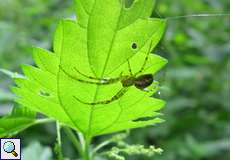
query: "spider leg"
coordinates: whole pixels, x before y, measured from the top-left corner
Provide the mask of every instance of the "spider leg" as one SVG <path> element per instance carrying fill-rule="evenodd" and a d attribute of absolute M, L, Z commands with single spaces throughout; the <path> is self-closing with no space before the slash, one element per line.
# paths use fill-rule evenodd
<path fill-rule="evenodd" d="M 142 72 L 143 72 L 144 69 L 147 63 L 149 56 L 151 52 L 152 45 L 153 41 L 151 41 L 149 48 L 149 49 L 144 60 L 144 62 L 140 70 L 136 73 L 134 74 L 137 75 Z"/>
<path fill-rule="evenodd" d="M 108 79 L 104 78 L 98 78 L 86 75 L 78 70 L 76 67 L 73 68 L 81 75 L 89 79 L 91 79 L 101 81 L 108 81 Z"/>
<path fill-rule="evenodd" d="M 111 99 L 102 101 L 93 102 L 89 103 L 91 102 L 85 102 L 81 100 L 75 96 L 74 97 L 76 100 L 84 104 L 91 105 L 107 104 L 108 104 L 114 101 L 119 99 L 121 97 L 126 93 L 128 88 L 126 87 L 127 88 L 123 88 L 114 95 Z"/>
<path fill-rule="evenodd" d="M 85 77 L 91 79 L 99 81 L 99 83 L 104 83 L 102 85 L 106 84 L 110 84 L 115 83 L 119 81 L 123 78 L 122 73 L 121 71 L 120 76 L 121 77 L 113 78 L 98 78 L 90 76 L 88 76 L 82 73 L 78 70 L 77 70 L 76 66 L 74 69 L 80 74 Z M 97 82 L 93 84 L 99 84 Z"/>
<path fill-rule="evenodd" d="M 68 73 L 60 66 L 60 69 L 69 77 L 77 81 L 90 84 L 104 85 L 108 85 L 116 82 L 118 81 L 110 81 L 110 80 L 97 82 L 93 81 L 90 81 L 79 79 L 73 76 Z"/>
<path fill-rule="evenodd" d="M 132 73 L 131 66 L 129 60 L 127 60 L 128 62 L 128 67 L 130 75 L 134 75 Z"/>

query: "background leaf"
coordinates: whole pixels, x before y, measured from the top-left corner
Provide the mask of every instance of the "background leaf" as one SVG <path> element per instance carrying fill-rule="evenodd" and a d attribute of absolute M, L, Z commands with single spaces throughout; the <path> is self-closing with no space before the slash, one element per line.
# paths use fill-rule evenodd
<path fill-rule="evenodd" d="M 24 107 L 14 107 L 10 115 L 5 116 L 1 118 L 0 119 L 0 137 L 11 137 L 11 136 L 16 134 L 21 131 L 35 124 L 36 123 L 36 119 L 35 118 L 36 114 L 33 112 Z"/>

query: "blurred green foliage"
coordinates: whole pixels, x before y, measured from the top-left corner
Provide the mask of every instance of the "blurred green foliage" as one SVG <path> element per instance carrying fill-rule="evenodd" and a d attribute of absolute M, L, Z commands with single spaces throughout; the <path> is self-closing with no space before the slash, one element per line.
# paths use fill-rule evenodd
<path fill-rule="evenodd" d="M 53 34 L 56 25 L 61 18 L 70 17 L 73 13 L 71 8 L 72 8 L 73 1 L 51 0 L 48 1 L 44 0 L 24 0 L 20 1 L 16 0 L 5 0 L 0 2 L 0 62 L 0 66 L 9 69 L 15 69 L 20 68 L 18 64 L 31 62 L 31 56 L 27 54 L 31 54 L 30 49 L 31 46 L 34 45 L 47 48 L 51 48 L 51 44 L 50 44 Z M 16 59 L 18 63 L 14 63 Z"/>
<path fill-rule="evenodd" d="M 230 160 L 230 115 L 230 43 L 229 39 L 230 31 L 230 17 L 206 17 L 204 18 L 191 18 L 172 20 L 168 20 L 168 27 L 164 39 L 158 47 L 156 52 L 169 59 L 169 63 L 165 71 L 161 76 L 163 79 L 163 85 L 161 95 L 168 103 L 163 112 L 167 121 L 163 124 L 152 128 L 134 132 L 131 141 L 137 141 L 141 143 L 156 144 L 165 150 L 162 155 L 155 159 L 162 160 Z M 229 13 L 230 3 L 228 0 L 184 0 L 178 1 L 162 0 L 158 1 L 154 15 L 164 17 L 169 17 L 192 14 L 207 13 Z"/>
<path fill-rule="evenodd" d="M 160 96 L 169 102 L 163 112 L 166 122 L 157 126 L 132 131 L 129 139 L 130 143 L 137 143 L 149 145 L 155 145 L 164 149 L 163 155 L 154 158 L 160 160 L 230 160 L 230 154 L 230 86 L 230 17 L 207 17 L 203 18 L 192 18 L 173 20 L 168 20 L 168 27 L 164 39 L 154 53 L 160 54 L 168 59 L 169 63 L 165 71 L 159 75 L 162 86 L 161 94 L 156 96 Z M 11 0 L 0 1 L 0 68 L 17 71 L 21 63 L 32 63 L 31 58 L 30 46 L 34 45 L 50 49 L 54 29 L 60 18 L 73 16 L 72 0 L 61 1 L 63 0 L 23 0 L 21 1 Z M 170 17 L 182 15 L 201 13 L 226 13 L 230 12 L 230 0 L 182 0 L 178 1 L 164 0 L 158 1 L 153 16 L 162 17 Z M 54 144 L 55 138 L 55 128 L 51 125 L 34 127 L 20 134 L 24 141 L 24 146 L 30 144 L 34 139 L 39 140 L 44 145 L 49 145 Z M 6 97 L 6 102 L 12 99 L 10 94 L 4 89 L 9 80 L 0 73 L 0 95 L 5 95 L 0 97 L 0 108 L 5 101 L 2 97 Z M 74 157 L 74 152 L 70 143 L 66 141 L 64 136 L 64 142 L 66 153 L 70 157 Z M 148 160 L 147 158 L 139 157 L 131 157 L 132 160 Z M 102 141 L 97 139 L 94 142 Z M 47 135 L 52 138 L 47 139 Z"/>

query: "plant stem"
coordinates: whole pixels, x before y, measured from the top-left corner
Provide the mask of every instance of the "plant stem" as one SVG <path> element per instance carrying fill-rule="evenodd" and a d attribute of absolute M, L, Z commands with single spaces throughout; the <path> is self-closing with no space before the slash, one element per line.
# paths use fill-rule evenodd
<path fill-rule="evenodd" d="M 91 156 L 90 149 L 91 138 L 86 137 L 84 140 L 84 160 L 91 160 Z"/>
<path fill-rule="evenodd" d="M 61 127 L 59 122 L 57 120 L 56 124 L 57 138 L 57 148 L 58 160 L 63 160 L 62 149 L 61 134 Z"/>
<path fill-rule="evenodd" d="M 93 153 L 93 157 L 97 152 L 98 151 L 104 147 L 110 144 L 111 143 L 113 142 L 110 140 L 106 140 L 108 141 L 105 141 L 100 144 L 94 148 Z"/>
<path fill-rule="evenodd" d="M 53 119 L 46 118 L 42 119 L 39 119 L 35 121 L 34 125 L 46 123 L 55 122 L 55 120 Z"/>
<path fill-rule="evenodd" d="M 66 127 L 64 127 L 64 130 L 66 134 L 73 144 L 76 149 L 83 158 L 83 151 L 81 145 L 81 144 L 77 138 L 76 137 L 76 136 L 70 128 Z"/>
<path fill-rule="evenodd" d="M 85 142 L 83 134 L 79 132 L 77 133 L 78 135 L 78 137 L 83 150 L 84 150 L 84 142 L 85 144 L 84 140 Z"/>

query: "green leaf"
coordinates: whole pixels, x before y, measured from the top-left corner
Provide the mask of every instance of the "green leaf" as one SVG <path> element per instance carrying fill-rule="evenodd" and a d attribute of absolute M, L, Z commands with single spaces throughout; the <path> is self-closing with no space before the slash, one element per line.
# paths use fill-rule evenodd
<path fill-rule="evenodd" d="M 10 115 L 5 116 L 0 119 L 0 137 L 9 137 L 16 134 L 21 131 L 27 128 L 36 123 L 35 117 L 36 115 L 35 113 L 24 107 L 14 107 Z"/>
<path fill-rule="evenodd" d="M 45 123 L 53 121 L 52 119 L 36 119 L 36 112 L 32 111 L 29 109 L 25 107 L 19 107 L 15 106 L 10 114 L 0 118 L 0 137 L 10 137 L 17 134 L 22 131 L 34 125 L 38 124 Z"/>
<path fill-rule="evenodd" d="M 127 129 L 147 126 L 162 122 L 157 111 L 163 107 L 165 102 L 159 99 L 149 97 L 153 94 L 145 92 L 138 89 L 133 86 L 128 88 L 124 95 L 117 100 L 105 105 L 87 105 L 76 100 L 74 96 L 86 102 L 95 102 L 103 100 L 108 100 L 123 88 L 120 82 L 114 83 L 110 85 L 98 85 L 85 83 L 74 80 L 74 77 L 79 79 L 86 80 L 86 78 L 74 70 L 74 67 L 86 75 L 101 78 L 110 78 L 119 77 L 122 71 L 122 75 L 130 75 L 128 68 L 128 59 L 133 73 L 138 72 L 142 66 L 149 51 L 149 47 L 154 48 L 160 40 L 165 28 L 165 19 L 149 18 L 153 6 L 153 2 L 148 0 L 138 0 L 129 8 L 125 8 L 123 4 L 118 0 L 76 0 L 77 21 L 67 20 L 62 20 L 57 28 L 54 40 L 54 53 L 40 48 L 34 48 L 34 57 L 37 67 L 27 66 L 23 66 L 23 71 L 26 77 L 25 79 L 15 79 L 17 86 L 12 89 L 18 95 L 17 102 L 45 115 L 52 117 L 62 123 L 71 127 L 89 137 L 116 132 Z M 168 61 L 154 54 L 150 54 L 146 64 L 141 74 L 154 74 L 162 68 Z M 132 48 L 133 43 L 137 43 L 137 49 Z M 138 120 L 146 117 L 152 117 L 145 120 Z"/>

